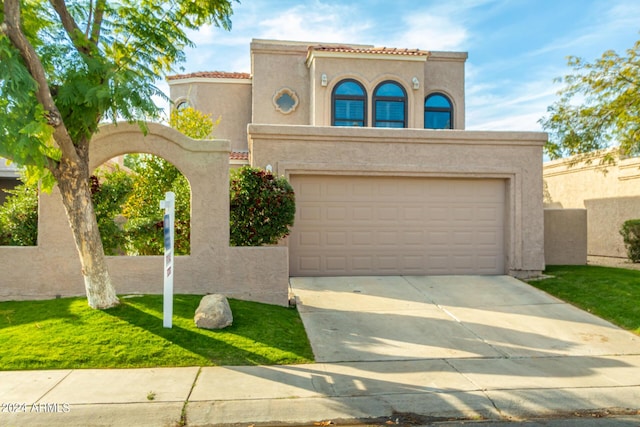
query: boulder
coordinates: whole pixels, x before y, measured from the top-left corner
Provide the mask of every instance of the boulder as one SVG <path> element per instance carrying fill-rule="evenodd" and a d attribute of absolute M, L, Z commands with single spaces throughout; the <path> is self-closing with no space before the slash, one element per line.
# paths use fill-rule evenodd
<path fill-rule="evenodd" d="M 213 294 L 204 296 L 196 310 L 194 320 L 197 327 L 207 329 L 222 329 L 233 324 L 233 316 L 227 299 L 225 296 L 217 294 Z"/>

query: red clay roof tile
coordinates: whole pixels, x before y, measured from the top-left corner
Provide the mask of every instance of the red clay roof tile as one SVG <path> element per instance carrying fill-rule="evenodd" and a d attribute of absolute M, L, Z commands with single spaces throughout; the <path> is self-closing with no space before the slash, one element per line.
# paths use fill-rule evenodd
<path fill-rule="evenodd" d="M 235 79 L 251 79 L 251 75 L 249 73 L 235 72 L 227 72 L 214 71 L 210 72 L 197 72 L 186 74 L 167 76 L 167 80 L 176 80 L 194 78 L 202 78 Z"/>
<path fill-rule="evenodd" d="M 316 46 L 310 46 L 308 50 L 313 51 L 336 52 L 345 53 L 375 54 L 402 55 L 413 56 L 429 56 L 430 52 L 418 49 L 403 49 L 383 47 L 363 48 L 348 46 L 326 46 L 318 45 Z"/>
<path fill-rule="evenodd" d="M 248 152 L 231 152 L 230 155 L 230 160 L 248 160 Z"/>

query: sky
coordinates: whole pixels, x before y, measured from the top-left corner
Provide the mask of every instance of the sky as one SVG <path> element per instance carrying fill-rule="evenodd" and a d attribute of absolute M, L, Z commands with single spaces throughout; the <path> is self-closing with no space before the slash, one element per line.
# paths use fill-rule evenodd
<path fill-rule="evenodd" d="M 341 0 L 243 0 L 233 4 L 232 29 L 228 31 L 215 27 L 205 27 L 189 35 L 197 46 L 186 50 L 187 60 L 180 73 L 207 71 L 251 72 L 249 46 L 252 39 L 266 39 L 367 44 L 387 47 L 419 49 L 431 51 L 461 51 L 469 54 L 466 64 L 466 130 L 499 130 L 542 131 L 539 121 L 556 98 L 561 85 L 553 81 L 573 71 L 567 64 L 567 56 L 578 56 L 592 63 L 609 49 L 624 54 L 640 37 L 640 0 Z M 166 82 L 159 86 L 168 92 Z"/>

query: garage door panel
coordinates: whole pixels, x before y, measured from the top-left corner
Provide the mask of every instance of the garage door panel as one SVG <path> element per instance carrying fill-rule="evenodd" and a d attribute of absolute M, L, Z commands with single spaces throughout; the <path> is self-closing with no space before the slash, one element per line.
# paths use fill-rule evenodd
<path fill-rule="evenodd" d="M 296 192 L 297 208 L 296 221 L 289 240 L 291 275 L 434 274 L 504 274 L 504 199 L 505 185 L 503 180 L 441 179 L 396 177 L 313 176 L 293 175 L 291 181 Z"/>

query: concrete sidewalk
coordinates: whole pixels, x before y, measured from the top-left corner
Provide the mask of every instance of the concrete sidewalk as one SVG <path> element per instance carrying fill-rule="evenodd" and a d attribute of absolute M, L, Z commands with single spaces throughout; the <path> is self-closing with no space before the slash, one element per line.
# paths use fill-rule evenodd
<path fill-rule="evenodd" d="M 314 425 L 318 423 L 377 419 L 377 423 L 422 424 L 445 419 L 487 420 L 500 421 L 549 416 L 597 413 L 637 414 L 640 407 L 640 338 L 568 305 L 511 278 L 425 278 L 394 277 L 384 278 L 292 279 L 292 286 L 300 301 L 299 308 L 319 364 L 278 366 L 0 372 L 0 425 L 19 426 L 187 426 L 270 424 Z"/>

